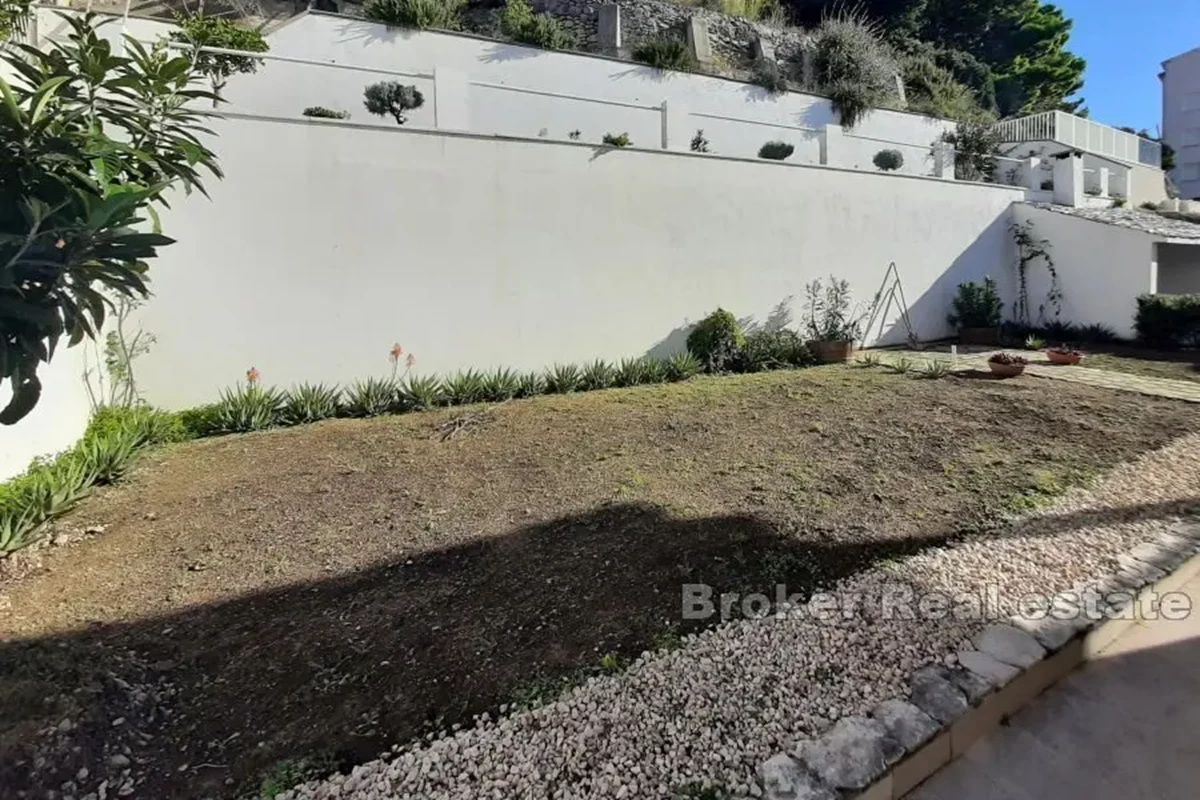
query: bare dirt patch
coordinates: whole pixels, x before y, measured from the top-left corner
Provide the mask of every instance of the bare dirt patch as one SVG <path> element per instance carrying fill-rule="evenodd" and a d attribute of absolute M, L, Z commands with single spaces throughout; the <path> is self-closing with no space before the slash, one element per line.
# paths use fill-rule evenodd
<path fill-rule="evenodd" d="M 508 403 L 463 425 L 451 421 L 471 409 L 362 421 L 337 421 L 295 429 L 187 443 L 149 455 L 127 484 L 94 497 L 67 523 L 104 526 L 105 533 L 79 545 L 49 550 L 42 570 L 4 587 L 8 610 L 0 612 L 0 785 L 43 792 L 73 780 L 80 796 L 104 779 L 141 797 L 215 797 L 257 791 L 265 776 L 367 761 L 395 742 L 464 723 L 533 686 L 596 665 L 604 655 L 631 656 L 678 631 L 680 585 L 699 582 L 730 590 L 823 586 L 873 563 L 966 536 L 1000 532 L 1003 513 L 1028 507 L 1096 473 L 1200 428 L 1200 409 L 1183 403 L 1026 378 L 1003 382 L 954 378 L 932 381 L 849 367 L 833 367 Z"/>

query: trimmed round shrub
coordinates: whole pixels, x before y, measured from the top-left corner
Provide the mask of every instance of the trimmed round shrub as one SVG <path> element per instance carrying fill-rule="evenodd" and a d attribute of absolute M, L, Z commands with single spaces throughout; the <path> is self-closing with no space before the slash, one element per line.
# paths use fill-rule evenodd
<path fill-rule="evenodd" d="M 746 336 L 745 344 L 740 353 L 737 363 L 737 370 L 743 372 L 755 372 L 792 367 L 808 366 L 816 363 L 815 359 L 807 346 L 794 330 L 784 329 L 757 331 Z"/>
<path fill-rule="evenodd" d="M 699 323 L 690 333 L 687 340 L 687 350 L 699 360 L 707 372 L 720 372 L 734 368 L 746 341 L 745 337 L 734 315 L 726 310 L 719 308 Z"/>
<path fill-rule="evenodd" d="M 895 171 L 902 167 L 904 163 L 904 159 L 903 155 L 900 151 L 893 149 L 885 149 L 880 151 L 874 156 L 873 161 L 874 165 L 881 171 Z"/>
<path fill-rule="evenodd" d="M 788 143 L 780 141 L 771 141 L 764 144 L 757 155 L 761 158 L 771 160 L 783 160 L 791 156 L 795 150 L 794 146 Z"/>

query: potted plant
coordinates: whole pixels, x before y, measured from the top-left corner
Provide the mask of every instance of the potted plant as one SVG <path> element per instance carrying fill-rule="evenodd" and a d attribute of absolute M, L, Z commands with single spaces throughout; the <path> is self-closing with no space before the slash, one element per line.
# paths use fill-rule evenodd
<path fill-rule="evenodd" d="M 999 352 L 992 355 L 988 360 L 989 367 L 994 374 L 1001 378 L 1015 377 L 1022 374 L 1028 362 L 1024 357 L 1018 356 L 1003 352 Z"/>
<path fill-rule="evenodd" d="M 1068 365 L 1076 365 L 1080 363 L 1083 354 L 1076 350 L 1063 346 L 1051 348 L 1046 351 L 1050 363 Z"/>
<path fill-rule="evenodd" d="M 960 342 L 964 344 L 994 344 L 998 339 L 1001 321 L 1002 305 L 996 286 L 995 280 L 989 276 L 984 278 L 983 283 L 967 282 L 960 284 L 952 304 L 952 311 L 947 318 L 950 325 L 958 329 Z"/>
<path fill-rule="evenodd" d="M 829 285 L 825 286 L 819 278 L 806 286 L 806 327 L 812 351 L 822 363 L 846 362 L 854 349 L 855 341 L 860 337 L 863 313 L 854 314 L 851 309 L 849 283 L 845 280 L 840 280 L 831 275 Z"/>

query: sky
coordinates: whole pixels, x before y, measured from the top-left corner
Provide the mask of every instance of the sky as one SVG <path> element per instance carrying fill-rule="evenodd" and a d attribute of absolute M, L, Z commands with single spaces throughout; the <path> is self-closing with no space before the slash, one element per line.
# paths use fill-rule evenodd
<path fill-rule="evenodd" d="M 1082 93 L 1093 120 L 1114 126 L 1126 125 L 1156 133 L 1161 123 L 1161 84 L 1158 78 L 1162 61 L 1200 46 L 1200 0 L 1049 0 L 1062 9 L 1074 23 L 1068 49 L 1086 59 L 1087 69 Z"/>

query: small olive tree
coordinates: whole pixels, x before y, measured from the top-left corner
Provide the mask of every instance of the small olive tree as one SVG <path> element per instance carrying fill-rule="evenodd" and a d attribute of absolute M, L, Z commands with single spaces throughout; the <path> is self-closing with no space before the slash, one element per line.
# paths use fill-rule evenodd
<path fill-rule="evenodd" d="M 383 116 L 392 116 L 399 125 L 403 125 L 407 119 L 406 112 L 419 108 L 424 104 L 424 96 L 415 86 L 402 84 L 396 81 L 385 81 L 369 85 L 364 92 L 364 103 L 367 110 L 374 115 Z"/>
<path fill-rule="evenodd" d="M 0 78 L 0 228 L 0 383 L 0 424 L 15 424 L 32 410 L 41 396 L 40 365 L 51 361 L 64 335 L 70 347 L 99 334 L 113 298 L 147 297 L 147 261 L 174 241 L 158 232 L 156 207 L 172 187 L 203 190 L 201 170 L 220 176 L 215 157 L 201 142 L 203 114 L 188 103 L 214 96 L 196 85 L 199 79 L 191 60 L 158 47 L 149 50 L 128 36 L 123 57 L 95 33 L 95 15 L 79 17 L 62 16 L 71 33 L 67 42 L 51 42 L 43 51 L 27 47 L 0 55 L 11 81 Z"/>

